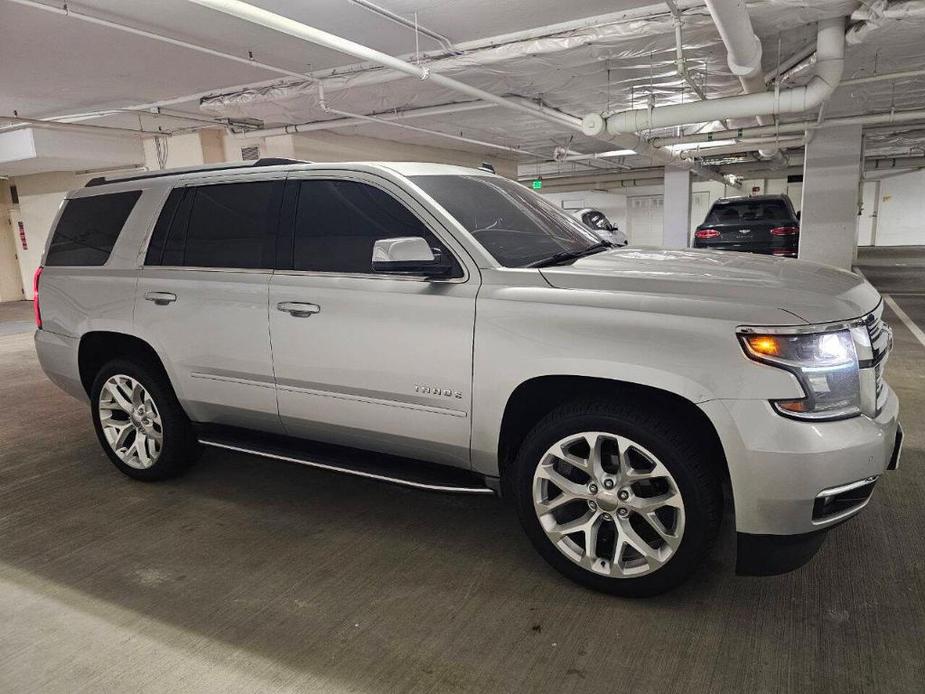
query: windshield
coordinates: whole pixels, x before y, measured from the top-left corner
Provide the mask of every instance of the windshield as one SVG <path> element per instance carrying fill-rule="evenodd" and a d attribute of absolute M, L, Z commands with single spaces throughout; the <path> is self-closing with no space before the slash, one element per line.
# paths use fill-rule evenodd
<path fill-rule="evenodd" d="M 791 215 L 785 203 L 780 200 L 743 200 L 714 204 L 703 224 L 734 224 L 742 222 L 773 220 L 789 220 Z"/>
<path fill-rule="evenodd" d="M 451 215 L 502 265 L 508 267 L 525 267 L 561 253 L 580 253 L 600 243 L 601 239 L 592 231 L 537 194 L 515 182 L 497 176 L 437 175 L 411 176 L 412 181 L 427 193 Z"/>

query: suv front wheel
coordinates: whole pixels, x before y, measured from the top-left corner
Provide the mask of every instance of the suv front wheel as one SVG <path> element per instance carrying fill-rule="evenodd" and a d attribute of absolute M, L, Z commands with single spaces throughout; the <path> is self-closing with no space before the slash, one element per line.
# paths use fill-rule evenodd
<path fill-rule="evenodd" d="M 630 407 L 624 403 L 587 401 L 569 404 L 555 410 L 536 425 L 520 449 L 515 464 L 516 503 L 521 521 L 536 549 L 554 567 L 569 578 L 595 589 L 623 596 L 648 596 L 668 590 L 685 580 L 701 562 L 717 533 L 721 507 L 721 489 L 714 467 L 695 437 L 686 434 L 681 425 L 653 409 Z"/>
<path fill-rule="evenodd" d="M 101 445 L 117 468 L 126 475 L 139 480 L 151 481 L 169 478 L 181 473 L 198 457 L 199 446 L 189 421 L 182 409 L 165 375 L 154 366 L 117 358 L 103 366 L 91 387 L 91 409 L 94 426 Z"/>

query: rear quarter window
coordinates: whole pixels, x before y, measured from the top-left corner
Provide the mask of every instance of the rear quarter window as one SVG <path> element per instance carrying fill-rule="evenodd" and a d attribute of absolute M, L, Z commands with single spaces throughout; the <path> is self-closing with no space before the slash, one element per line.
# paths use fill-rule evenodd
<path fill-rule="evenodd" d="M 105 264 L 128 217 L 141 195 L 141 191 L 129 191 L 67 200 L 51 241 L 44 264 L 48 266 L 99 266 Z"/>

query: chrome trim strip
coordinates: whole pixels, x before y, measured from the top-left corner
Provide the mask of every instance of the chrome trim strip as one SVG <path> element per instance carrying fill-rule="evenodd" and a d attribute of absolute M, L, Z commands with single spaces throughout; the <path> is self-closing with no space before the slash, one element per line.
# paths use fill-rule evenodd
<path fill-rule="evenodd" d="M 816 495 L 817 499 L 821 497 L 828 497 L 843 493 L 855 489 L 875 483 L 879 479 L 879 475 L 875 475 L 858 481 L 830 488 L 824 489 Z"/>
<path fill-rule="evenodd" d="M 163 270 L 168 270 L 174 272 L 199 272 L 230 273 L 261 274 L 271 276 L 275 271 L 271 268 L 244 268 L 222 267 L 188 266 L 166 265 L 148 265 L 146 264 L 142 266 L 142 270 L 156 271 Z"/>
<path fill-rule="evenodd" d="M 866 326 L 868 320 L 872 314 L 876 314 L 882 310 L 883 300 L 881 299 L 877 306 L 872 310 L 865 313 L 861 316 L 851 319 L 826 323 L 768 326 L 741 325 L 736 328 L 737 334 L 794 334 L 817 333 L 848 329 L 862 326 Z"/>
<path fill-rule="evenodd" d="M 266 382 L 216 374 L 212 374 L 197 372 L 190 373 L 190 378 L 228 382 L 243 385 L 267 388 L 274 388 L 273 382 Z"/>
<path fill-rule="evenodd" d="M 441 284 L 465 284 L 469 278 L 468 270 L 460 263 L 464 270 L 464 277 L 452 278 L 429 277 L 421 275 L 402 275 L 387 273 L 350 273 L 330 271 L 314 271 L 283 269 L 273 270 L 274 276 L 287 277 L 294 277 L 354 279 L 412 281 L 420 283 Z"/>
<path fill-rule="evenodd" d="M 433 491 L 452 493 L 481 494 L 495 494 L 493 490 L 487 487 L 460 487 L 430 484 L 350 469 L 328 464 L 245 448 L 206 439 L 199 439 L 199 443 L 203 445 L 294 463 L 316 468 L 355 476 L 398 484 L 409 487 Z"/>
<path fill-rule="evenodd" d="M 326 397 L 370 404 L 401 408 L 463 418 L 469 416 L 466 411 L 408 402 L 391 400 L 362 395 L 356 395 L 340 391 L 336 392 L 296 386 L 279 384 L 277 389 L 284 391 Z"/>

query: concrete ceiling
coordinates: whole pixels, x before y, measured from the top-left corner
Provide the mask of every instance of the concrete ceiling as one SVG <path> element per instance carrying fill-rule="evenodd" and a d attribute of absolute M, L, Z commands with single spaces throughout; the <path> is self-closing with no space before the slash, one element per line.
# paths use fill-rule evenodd
<path fill-rule="evenodd" d="M 693 98 L 674 70 L 674 31 L 665 5 L 647 0 L 418 0 L 377 0 L 379 5 L 419 23 L 460 43 L 561 22 L 647 7 L 652 18 L 625 25 L 624 33 L 542 55 L 531 52 L 487 66 L 470 64 L 446 74 L 496 93 L 538 98 L 573 115 L 613 108 L 637 107 L 651 91 L 658 104 Z M 0 113 L 42 118 L 147 103 L 188 95 L 222 94 L 244 86 L 291 78 L 263 69 L 75 20 L 71 18 L 0 0 L 0 63 L 3 67 Z M 86 0 L 68 3 L 70 9 L 245 57 L 301 73 L 353 66 L 352 58 L 232 18 L 183 0 Z M 413 121 L 415 125 L 549 154 L 557 144 L 592 153 L 614 147 L 522 114 L 493 108 Z M 251 0 L 254 4 L 397 56 L 415 54 L 415 34 L 346 0 Z M 812 39 L 818 18 L 849 14 L 859 4 L 850 0 L 753 0 L 747 5 L 763 45 L 766 70 Z M 845 77 L 925 67 L 925 24 L 919 19 L 884 23 L 860 45 L 849 46 Z M 685 9 L 685 52 L 705 80 L 710 98 L 738 93 L 739 85 L 726 66 L 725 51 L 704 7 L 696 0 L 678 3 Z M 418 80 L 406 79 L 386 84 L 346 89 L 331 97 L 340 109 L 365 113 L 459 101 L 461 96 Z M 826 109 L 825 116 L 925 107 L 925 78 L 840 89 Z M 327 119 L 311 95 L 274 103 L 253 101 L 245 111 L 226 115 L 253 115 L 272 125 Z M 369 123 L 337 132 L 489 152 L 474 145 L 450 144 L 436 137 Z M 137 127 L 138 115 L 116 115 L 93 123 Z M 198 96 L 172 105 L 173 109 L 203 117 Z M 440 45 L 422 35 L 419 49 L 434 52 Z M 161 127 L 177 127 L 178 122 L 158 120 Z M 902 146 L 919 146 L 906 138 Z M 629 158 L 631 165 L 649 165 Z"/>
<path fill-rule="evenodd" d="M 181 95 L 275 78 L 278 74 L 35 9 L 0 0 L 0 61 L 4 74 L 0 100 L 0 114 L 19 111 L 20 115 L 38 117 L 84 109 L 154 101 Z M 355 59 L 236 19 L 183 0 L 86 0 L 67 4 L 73 10 L 245 57 L 252 51 L 254 59 L 301 73 L 351 64 Z M 648 0 L 584 0 L 580 3 L 551 0 L 499 1 L 495 0 L 383 0 L 378 4 L 411 19 L 416 11 L 420 23 L 459 42 L 648 4 Z M 253 4 L 395 55 L 415 52 L 414 33 L 344 0 L 254 0 Z M 422 36 L 421 50 L 430 50 L 440 45 Z M 43 4 L 60 7 L 63 3 L 42 0 Z"/>

